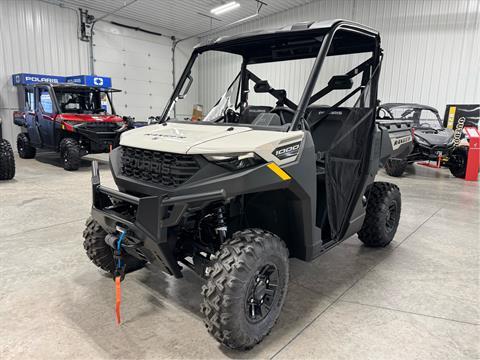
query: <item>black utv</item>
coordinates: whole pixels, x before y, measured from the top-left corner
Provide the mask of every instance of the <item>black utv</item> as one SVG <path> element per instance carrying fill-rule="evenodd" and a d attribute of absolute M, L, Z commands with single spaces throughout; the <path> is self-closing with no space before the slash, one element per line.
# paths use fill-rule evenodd
<path fill-rule="evenodd" d="M 414 147 L 410 152 L 401 154 L 393 157 L 385 164 L 385 171 L 391 176 L 397 177 L 402 175 L 407 165 L 417 161 L 434 161 L 441 165 L 448 167 L 453 175 L 461 178 L 465 177 L 468 152 L 468 148 L 464 146 L 457 146 L 454 137 L 454 131 L 448 128 L 444 128 L 439 114 L 437 109 L 426 105 L 402 103 L 387 103 L 380 106 L 378 112 L 378 117 L 384 121 L 412 121 L 413 125 L 413 139 Z"/>
<path fill-rule="evenodd" d="M 15 160 L 13 150 L 10 143 L 5 139 L 3 139 L 2 126 L 2 120 L 0 117 L 0 180 L 11 180 L 15 175 Z"/>
<path fill-rule="evenodd" d="M 388 126 L 376 125 L 377 90 L 382 56 L 379 32 L 351 21 L 303 22 L 277 30 L 219 38 L 196 47 L 166 107 L 159 124 L 132 130 L 122 134 L 120 146 L 110 153 L 110 166 L 118 191 L 101 185 L 97 163 L 92 165 L 93 207 L 84 232 L 84 248 L 94 264 L 118 278 L 149 263 L 180 279 L 184 268 L 189 268 L 206 279 L 201 308 L 208 331 L 221 343 L 230 348 L 246 350 L 260 342 L 271 330 L 278 318 L 286 295 L 289 276 L 289 256 L 309 262 L 356 233 L 365 246 L 385 247 L 394 239 L 400 217 L 401 199 L 399 188 L 394 184 L 374 181 L 378 170 L 393 152 Z M 219 52 L 240 57 L 239 68 L 231 84 L 202 121 L 188 122 L 168 117 L 175 104 L 184 98 L 192 81 L 192 68 L 198 59 Z M 253 72 L 262 64 L 273 68 L 277 62 L 305 60 L 310 69 L 299 100 L 288 97 L 289 89 L 277 88 Z M 337 59 L 353 54 L 363 56 L 357 65 L 340 74 L 328 75 L 323 65 L 327 58 Z M 410 128 L 395 127 L 398 136 L 410 135 Z"/>

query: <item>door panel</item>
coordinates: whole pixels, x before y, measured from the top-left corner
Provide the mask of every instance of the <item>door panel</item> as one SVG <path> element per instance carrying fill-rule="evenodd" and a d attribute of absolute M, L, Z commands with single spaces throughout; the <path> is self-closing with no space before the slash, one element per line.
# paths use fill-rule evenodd
<path fill-rule="evenodd" d="M 37 146 L 41 146 L 41 140 L 36 123 L 36 110 L 35 87 L 27 87 L 23 90 L 25 91 L 24 108 L 26 129 L 31 143 Z"/>
<path fill-rule="evenodd" d="M 42 142 L 44 147 L 55 147 L 54 138 L 54 125 L 55 111 L 53 101 L 53 95 L 48 87 L 38 87 L 38 103 L 36 115 L 36 119 L 37 125 Z"/>

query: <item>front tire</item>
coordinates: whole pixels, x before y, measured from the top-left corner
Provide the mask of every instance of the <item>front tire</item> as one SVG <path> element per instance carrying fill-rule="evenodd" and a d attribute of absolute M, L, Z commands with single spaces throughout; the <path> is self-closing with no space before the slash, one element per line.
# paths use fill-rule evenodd
<path fill-rule="evenodd" d="M 207 272 L 207 283 L 202 288 L 202 293 L 204 298 L 201 310 L 204 315 L 205 324 L 210 334 L 222 344 L 232 349 L 248 350 L 263 340 L 270 332 L 278 318 L 286 296 L 289 275 L 288 252 L 284 242 L 277 236 L 267 231 L 259 229 L 249 229 L 237 232 L 231 238 L 225 242 L 215 256 L 215 260 Z"/>
<path fill-rule="evenodd" d="M 468 147 L 462 146 L 454 149 L 450 157 L 447 165 L 451 173 L 454 177 L 461 178 L 465 178 L 466 174 L 467 161 L 468 157 Z"/>
<path fill-rule="evenodd" d="M 374 182 L 369 189 L 367 206 L 365 219 L 362 227 L 358 234 L 359 239 L 368 247 L 386 247 L 393 239 L 399 224 L 401 209 L 401 196 L 399 188 L 394 184 L 383 182 Z"/>
<path fill-rule="evenodd" d="M 0 180 L 10 180 L 14 178 L 15 172 L 15 163 L 14 154 L 12 148 L 10 144 L 7 140 L 0 139 Z"/>
<path fill-rule="evenodd" d="M 65 170 L 70 171 L 78 170 L 80 166 L 81 161 L 80 154 L 80 146 L 76 140 L 71 138 L 64 138 L 60 143 L 60 153 L 63 160 L 63 165 Z"/>
<path fill-rule="evenodd" d="M 385 170 L 388 175 L 394 177 L 400 177 L 404 172 L 408 164 L 407 160 L 389 159 L 385 164 Z"/>
<path fill-rule="evenodd" d="M 30 141 L 26 133 L 19 133 L 17 137 L 17 150 L 20 158 L 25 159 L 30 159 L 35 157 L 36 153 L 36 148 L 32 146 L 31 147 Z"/>
<path fill-rule="evenodd" d="M 86 227 L 83 233 L 84 241 L 83 245 L 88 257 L 93 263 L 95 265 L 101 269 L 112 274 L 113 275 L 115 270 L 115 266 L 113 254 L 113 250 L 105 241 L 105 237 L 108 233 L 91 217 L 86 220 Z M 139 269 L 145 267 L 145 262 L 135 258 L 130 255 L 125 255 L 123 259 L 125 263 L 125 273 L 131 272 Z"/>

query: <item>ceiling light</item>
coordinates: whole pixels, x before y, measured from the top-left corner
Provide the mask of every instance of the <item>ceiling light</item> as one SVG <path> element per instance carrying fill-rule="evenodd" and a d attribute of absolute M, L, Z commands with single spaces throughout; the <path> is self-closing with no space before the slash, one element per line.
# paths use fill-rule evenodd
<path fill-rule="evenodd" d="M 218 15 L 234 9 L 239 7 L 241 5 L 235 1 L 233 1 L 214 8 L 210 11 L 213 14 Z"/>

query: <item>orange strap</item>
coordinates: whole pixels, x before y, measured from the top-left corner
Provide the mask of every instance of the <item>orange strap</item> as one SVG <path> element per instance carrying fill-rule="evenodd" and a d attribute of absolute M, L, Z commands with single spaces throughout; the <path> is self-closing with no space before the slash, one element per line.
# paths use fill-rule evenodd
<path fill-rule="evenodd" d="M 117 325 L 120 325 L 121 321 L 120 313 L 121 297 L 121 285 L 120 287 L 121 282 L 121 278 L 122 277 L 118 276 L 115 278 L 116 296 L 116 321 Z"/>

